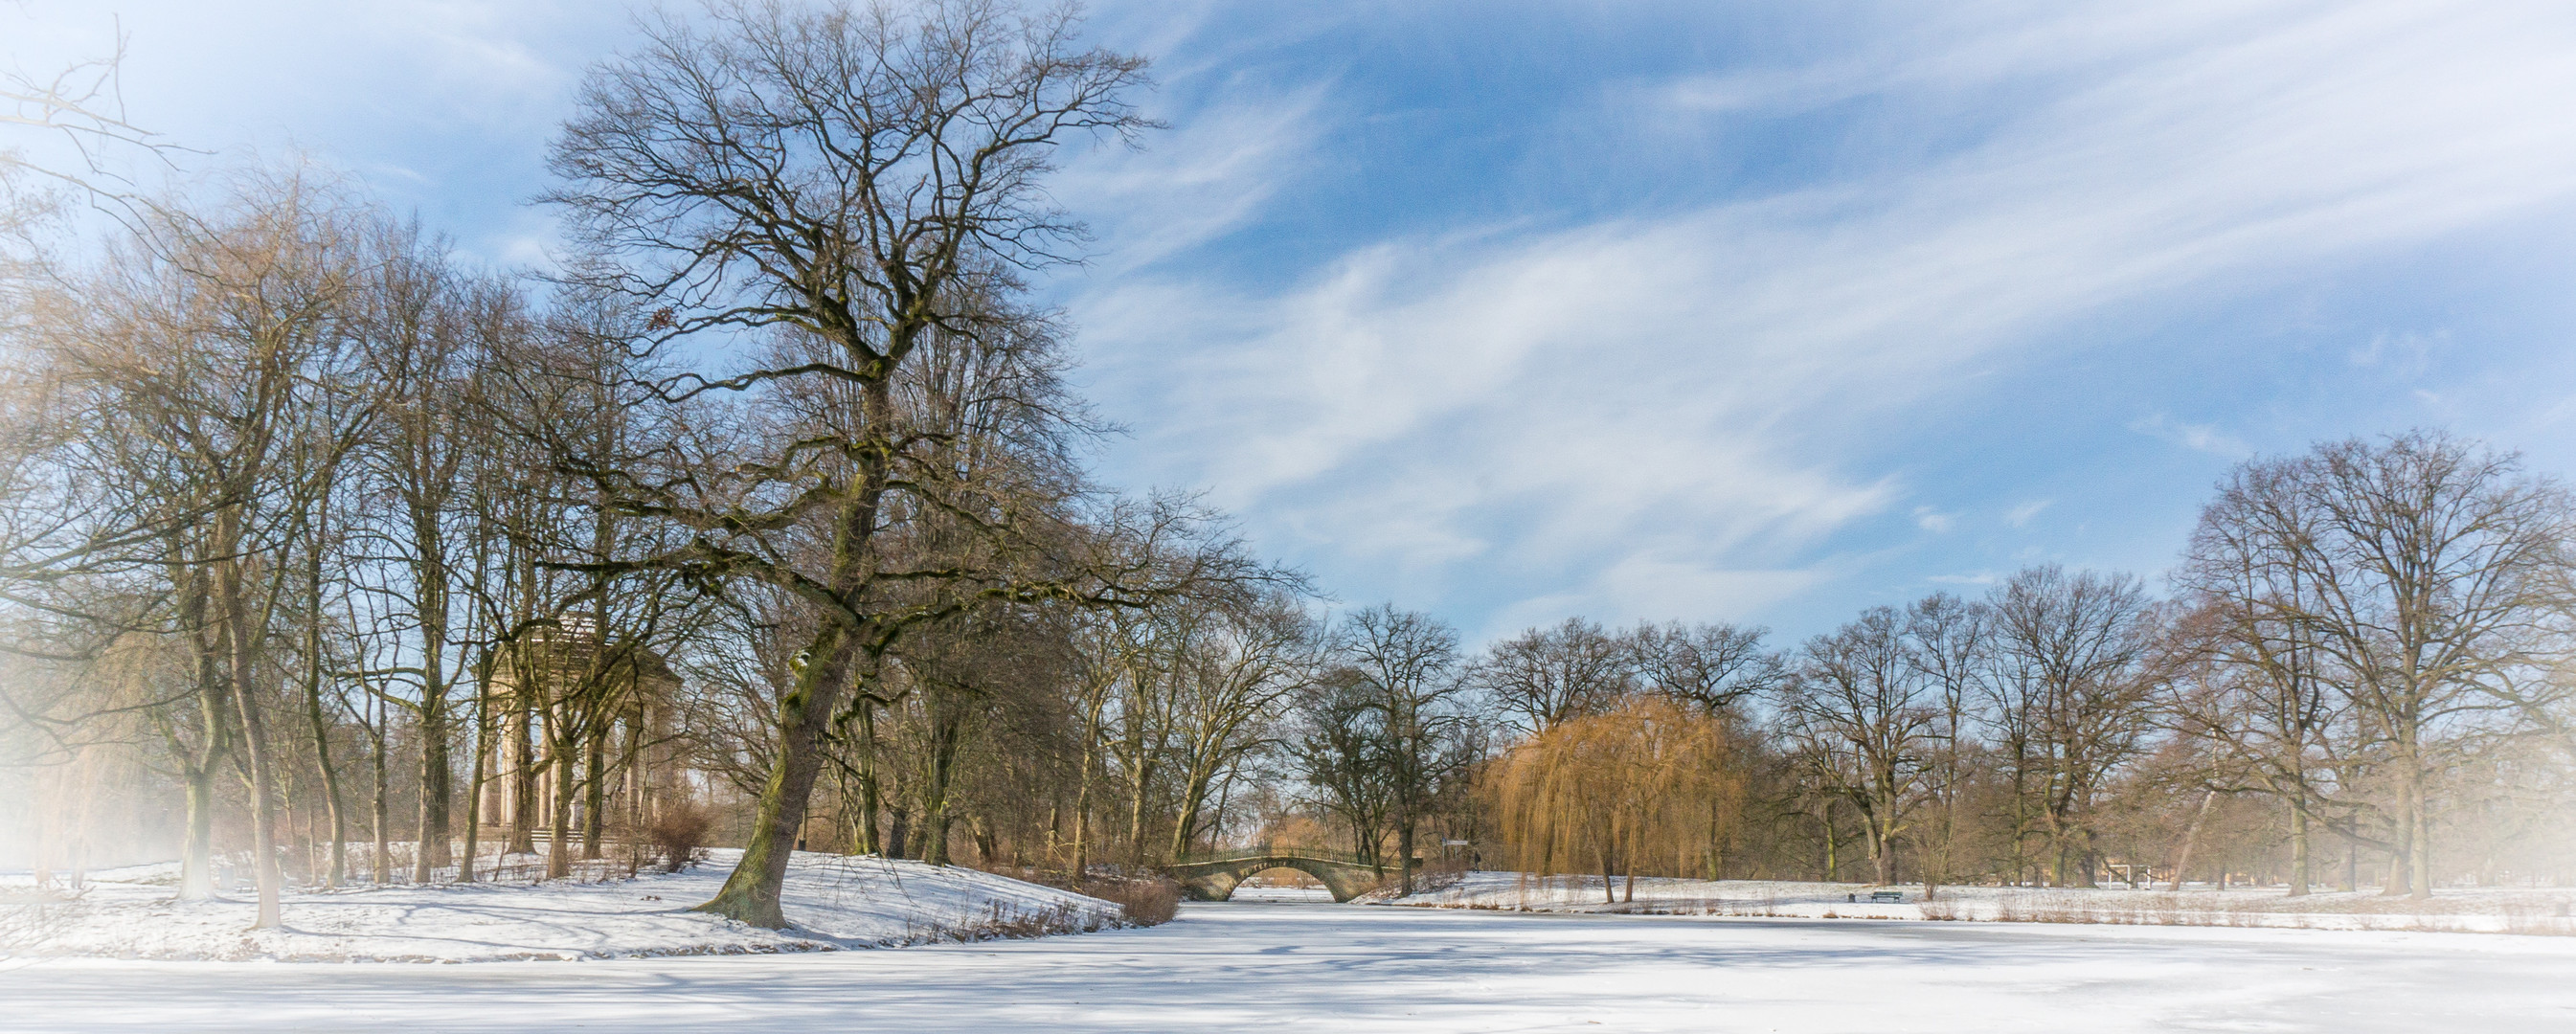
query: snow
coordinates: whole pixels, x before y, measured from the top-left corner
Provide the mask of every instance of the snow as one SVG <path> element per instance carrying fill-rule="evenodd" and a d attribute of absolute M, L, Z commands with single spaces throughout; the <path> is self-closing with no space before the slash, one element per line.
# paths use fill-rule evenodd
<path fill-rule="evenodd" d="M 1069 937 L 929 946 L 906 951 L 428 966 L 339 966 L 59 959 L 0 962 L 0 1031 L 519 1030 L 589 1028 L 633 1031 L 911 1029 L 975 1032 L 1221 1031 L 1256 1028 L 1318 1032 L 1555 1030 L 1672 1031 L 2103 1032 L 2225 1030 L 2514 1034 L 2576 1030 L 2576 939 L 2392 932 L 1531 914 L 1310 904 L 1191 903 L 1168 925 Z"/>
<path fill-rule="evenodd" d="M 127 959 L 442 962 L 590 959 L 638 956 L 759 953 L 903 945 L 976 937 L 999 926 L 1066 931 L 1116 926 L 1121 914 L 1113 903 L 966 868 L 808 853 L 794 855 L 781 902 L 796 931 L 768 931 L 689 910 L 715 895 L 740 852 L 715 851 L 710 860 L 683 872 L 609 881 L 411 886 L 287 894 L 281 929 L 249 931 L 255 908 L 247 889 L 200 902 L 173 901 L 174 864 L 91 873 L 78 895 L 65 901 L 37 893 L 30 880 L 0 880 L 0 957 L 101 956 Z"/>
<path fill-rule="evenodd" d="M 2576 935 L 2576 888 L 2443 889 L 2426 902 L 2376 892 L 2320 892 L 2293 898 L 2282 888 L 2237 890 L 1944 886 L 1926 903 L 1920 886 L 1890 888 L 1845 883 L 1639 878 L 1631 903 L 1624 880 L 1613 880 L 1617 902 L 1605 902 L 1600 877 L 1534 877 L 1519 873 L 1482 871 L 1466 873 L 1454 883 L 1399 898 L 1374 894 L 1370 900 L 1413 906 L 1543 912 L 1622 913 L 1798 918 L 1962 920 Z M 1895 890 L 1902 902 L 1871 902 L 1872 891 Z"/>

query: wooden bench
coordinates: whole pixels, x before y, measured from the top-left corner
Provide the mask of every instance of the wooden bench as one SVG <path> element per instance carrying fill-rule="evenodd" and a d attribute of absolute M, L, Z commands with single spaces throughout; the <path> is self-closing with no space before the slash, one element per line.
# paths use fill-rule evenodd
<path fill-rule="evenodd" d="M 1903 903 L 1905 898 L 1904 892 L 1895 890 L 1872 891 L 1869 896 L 1872 903 Z"/>

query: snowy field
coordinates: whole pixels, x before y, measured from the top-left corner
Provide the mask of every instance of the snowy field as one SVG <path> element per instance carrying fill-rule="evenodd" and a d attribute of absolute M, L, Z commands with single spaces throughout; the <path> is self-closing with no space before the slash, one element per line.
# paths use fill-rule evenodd
<path fill-rule="evenodd" d="M 1114 924 L 1121 913 L 1112 903 L 961 867 L 806 853 L 796 854 L 783 892 L 783 910 L 802 929 L 789 933 L 759 929 L 688 910 L 714 896 L 740 853 L 728 849 L 688 871 L 595 883 L 481 884 L 288 893 L 283 902 L 283 929 L 247 931 L 255 913 L 248 889 L 200 902 L 171 901 L 176 864 L 94 874 L 77 897 L 64 901 L 38 895 L 26 880 L 0 880 L 0 959 L 46 956 L 100 956 L 129 959 L 444 962 L 589 959 L 629 956 L 760 953 L 912 944 L 957 938 L 998 926 L 1092 929 Z"/>
<path fill-rule="evenodd" d="M 1522 911 L 1702 915 L 1750 917 L 1920 919 L 2540 934 L 2576 937 L 2576 889 L 2443 889 L 2428 901 L 2388 897 L 2374 890 L 2289 897 L 2282 888 L 2221 890 L 2189 887 L 2179 892 L 2147 889 L 1941 887 L 1932 902 L 1922 901 L 1922 887 L 1883 888 L 1841 883 L 1640 878 L 1630 903 L 1625 881 L 1613 881 L 1617 902 L 1606 902 L 1599 877 L 1532 877 L 1512 872 L 1470 872 L 1455 884 L 1395 900 L 1402 905 Z M 1870 900 L 1872 890 L 1896 890 L 1904 900 L 1883 903 Z"/>
<path fill-rule="evenodd" d="M 2201 1030 L 2517 1034 L 2576 1030 L 2576 939 L 2417 933 L 1525 914 L 1313 904 L 1187 904 L 1178 921 L 1152 929 L 875 952 L 428 966 L 358 966 L 38 960 L 0 963 L 0 1031 L 610 1030 L 695 1031 L 939 1030 L 968 1032 L 1301 1031 L 1614 1031 L 2124 1032 Z"/>

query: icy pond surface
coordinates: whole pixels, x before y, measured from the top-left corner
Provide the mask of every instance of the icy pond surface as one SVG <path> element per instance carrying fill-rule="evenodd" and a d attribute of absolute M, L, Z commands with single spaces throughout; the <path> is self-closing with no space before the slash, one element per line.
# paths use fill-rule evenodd
<path fill-rule="evenodd" d="M 1926 922 L 1539 915 L 1298 903 L 1193 904 L 1167 927 L 1004 943 L 772 956 L 450 964 L 25 961 L 0 964 L 0 1030 L 705 1030 L 1188 1031 L 1267 1029 L 1329 1031 L 2164 1031 L 2168 1030 L 2565 1032 L 2576 1029 L 2576 940 L 2524 936 Z"/>

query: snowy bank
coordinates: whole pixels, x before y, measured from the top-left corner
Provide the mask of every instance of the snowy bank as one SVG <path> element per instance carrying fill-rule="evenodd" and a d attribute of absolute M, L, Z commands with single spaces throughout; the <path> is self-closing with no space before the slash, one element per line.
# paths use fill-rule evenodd
<path fill-rule="evenodd" d="M 255 908 L 247 890 L 192 903 L 172 900 L 173 865 L 93 874 L 77 894 L 41 891 L 25 878 L 0 879 L 0 958 L 75 956 L 177 960 L 381 961 L 452 962 L 791 952 L 893 946 L 1043 932 L 1082 932 L 1123 925 L 1114 903 L 967 868 L 803 852 L 793 856 L 781 903 L 795 930 L 771 931 L 689 910 L 716 894 L 740 852 L 715 850 L 710 861 L 676 874 L 653 873 L 615 881 L 405 886 L 286 894 L 281 929 L 249 931 Z"/>
<path fill-rule="evenodd" d="M 1372 903 L 1427 907 L 1570 913 L 2045 922 L 2576 935 L 2576 888 L 2500 888 L 2444 889 L 2427 901 L 2388 897 L 2377 892 L 2320 892 L 2293 898 L 2280 889 L 2162 891 L 2149 889 L 1944 886 L 1926 903 L 1921 886 L 1891 887 L 1819 882 L 1638 878 L 1632 902 L 1624 880 L 1614 880 L 1607 902 L 1601 878 L 1481 871 L 1467 873 L 1452 883 L 1400 897 L 1384 890 L 1357 900 Z M 1873 892 L 1891 893 L 1900 900 L 1872 901 Z"/>

